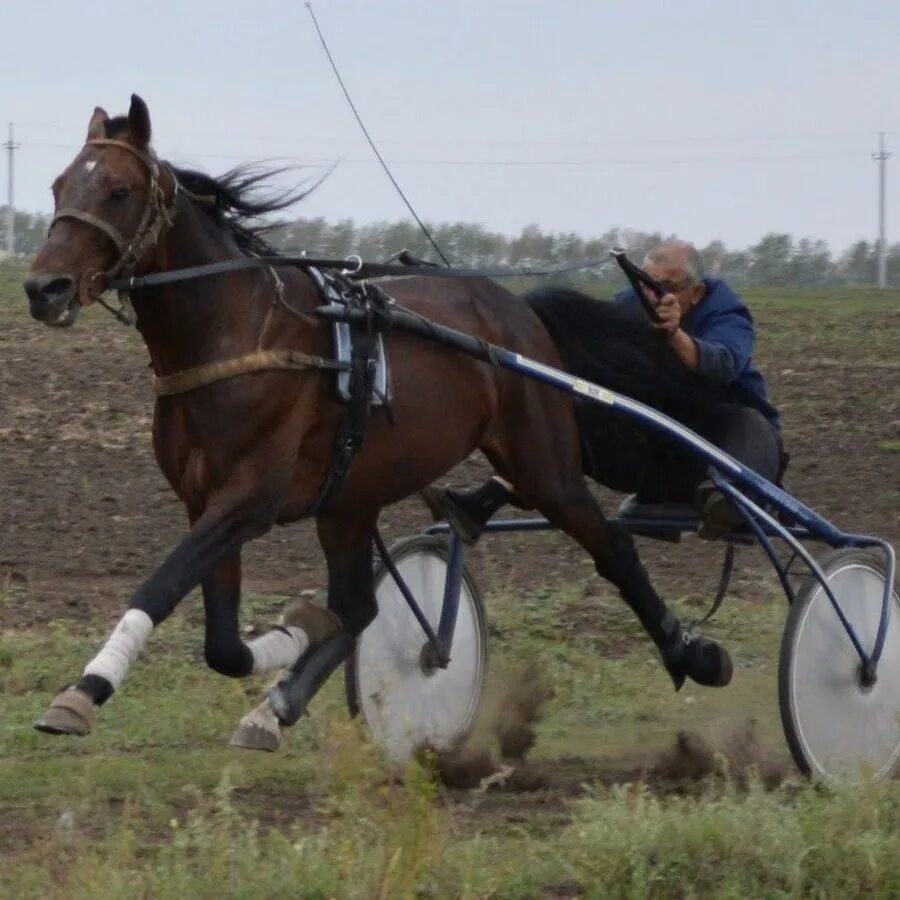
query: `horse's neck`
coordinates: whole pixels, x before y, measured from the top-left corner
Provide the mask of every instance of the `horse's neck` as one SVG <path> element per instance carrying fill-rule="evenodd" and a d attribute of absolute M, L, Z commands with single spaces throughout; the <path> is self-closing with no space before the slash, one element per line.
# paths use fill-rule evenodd
<path fill-rule="evenodd" d="M 199 278 L 136 292 L 133 298 L 139 328 L 148 347 L 156 374 L 170 374 L 195 366 L 252 352 L 257 347 L 266 317 L 274 299 L 275 283 L 270 273 L 263 269 L 252 269 L 222 276 Z M 159 249 L 153 270 L 166 271 L 217 262 L 240 256 L 240 252 L 229 237 L 210 222 L 189 203 L 185 203 Z"/>

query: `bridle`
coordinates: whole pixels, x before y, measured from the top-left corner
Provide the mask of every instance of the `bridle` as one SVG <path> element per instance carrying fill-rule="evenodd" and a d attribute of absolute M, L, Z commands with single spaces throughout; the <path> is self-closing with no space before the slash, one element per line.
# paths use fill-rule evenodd
<path fill-rule="evenodd" d="M 85 146 L 114 146 L 129 152 L 144 164 L 148 171 L 150 180 L 146 204 L 134 235 L 128 240 L 117 227 L 97 215 L 74 207 L 65 207 L 56 212 L 50 226 L 50 231 L 60 219 L 74 219 L 88 224 L 104 233 L 118 249 L 119 259 L 106 271 L 89 270 L 83 275 L 79 288 L 79 296 L 86 296 L 102 305 L 126 324 L 134 324 L 134 313 L 130 305 L 126 290 L 118 289 L 122 308 L 117 310 L 107 304 L 101 296 L 113 280 L 131 276 L 138 263 L 159 241 L 164 233 L 174 223 L 179 195 L 182 189 L 176 176 L 169 166 L 165 166 L 172 181 L 172 193 L 167 203 L 160 177 L 160 161 L 123 140 L 104 138 L 87 140 Z"/>

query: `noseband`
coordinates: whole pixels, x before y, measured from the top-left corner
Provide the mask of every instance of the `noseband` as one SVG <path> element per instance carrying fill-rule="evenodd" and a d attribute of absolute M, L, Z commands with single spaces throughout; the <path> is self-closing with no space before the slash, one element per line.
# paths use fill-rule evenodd
<path fill-rule="evenodd" d="M 50 226 L 50 231 L 60 219 L 76 219 L 102 231 L 115 245 L 119 252 L 119 258 L 107 272 L 90 271 L 86 272 L 79 287 L 79 294 L 86 293 L 92 300 L 96 300 L 128 324 L 134 324 L 134 315 L 127 297 L 127 291 L 119 291 L 122 309 L 114 310 L 104 302 L 101 295 L 109 282 L 116 278 L 133 274 L 134 268 L 147 252 L 157 244 L 165 230 L 173 225 L 180 186 L 176 175 L 169 169 L 173 185 L 172 194 L 167 204 L 160 180 L 160 163 L 155 158 L 124 141 L 98 138 L 87 141 L 85 146 L 114 146 L 129 152 L 145 165 L 149 173 L 150 181 L 146 205 L 134 235 L 126 240 L 117 227 L 92 213 L 72 207 L 66 207 L 56 212 Z"/>

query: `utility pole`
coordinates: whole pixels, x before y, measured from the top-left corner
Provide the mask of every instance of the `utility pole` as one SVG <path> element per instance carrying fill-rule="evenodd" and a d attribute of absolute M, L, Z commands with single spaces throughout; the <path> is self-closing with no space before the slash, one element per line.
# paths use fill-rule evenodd
<path fill-rule="evenodd" d="M 879 132 L 879 151 L 872 154 L 872 158 L 879 162 L 879 233 L 877 249 L 877 286 L 883 290 L 886 286 L 886 251 L 885 223 L 886 173 L 886 163 L 892 154 L 884 150 L 884 132 Z"/>
<path fill-rule="evenodd" d="M 15 252 L 15 221 L 14 198 L 14 153 L 19 145 L 14 142 L 13 123 L 9 123 L 8 130 L 8 140 L 3 146 L 8 152 L 8 170 L 7 203 L 6 242 L 6 249 L 8 254 L 11 258 Z"/>

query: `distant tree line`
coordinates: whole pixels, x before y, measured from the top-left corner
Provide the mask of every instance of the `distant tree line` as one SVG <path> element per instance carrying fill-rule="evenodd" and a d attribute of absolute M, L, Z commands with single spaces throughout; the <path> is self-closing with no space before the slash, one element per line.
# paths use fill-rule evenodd
<path fill-rule="evenodd" d="M 719 239 L 700 249 L 708 274 L 725 278 L 738 285 L 809 286 L 875 283 L 877 264 L 876 243 L 860 240 L 836 256 L 825 242 L 804 238 L 797 240 L 787 234 L 769 233 L 753 245 L 741 250 L 730 249 Z M 437 244 L 453 264 L 475 267 L 494 266 L 532 267 L 557 266 L 582 260 L 604 258 L 612 246 L 624 246 L 634 260 L 640 262 L 649 247 L 676 236 L 614 228 L 596 237 L 586 238 L 571 232 L 544 232 L 536 225 L 529 225 L 514 237 L 492 232 L 477 224 L 446 223 L 427 225 Z M 301 219 L 273 224 L 269 237 L 274 246 L 286 253 L 344 257 L 355 253 L 368 260 L 382 261 L 403 248 L 424 259 L 439 261 L 436 253 L 415 223 L 404 221 L 358 225 L 352 220 L 329 222 L 322 218 Z M 34 254 L 44 239 L 51 219 L 46 215 L 16 212 L 16 250 L 25 257 Z M 565 280 L 584 286 L 621 284 L 621 275 L 609 266 L 574 274 Z M 890 285 L 900 288 L 900 242 L 887 247 L 887 278 Z M 5 222 L 5 208 L 0 206 L 0 225 Z"/>
<path fill-rule="evenodd" d="M 748 248 L 734 251 L 718 240 L 699 248 L 708 274 L 725 278 L 738 285 L 815 286 L 846 284 L 875 284 L 877 269 L 876 243 L 860 240 L 836 256 L 824 241 L 794 238 L 788 234 L 770 233 Z M 624 246 L 635 261 L 640 262 L 649 247 L 676 236 L 614 228 L 596 237 L 586 238 L 571 232 L 548 233 L 531 224 L 514 237 L 492 232 L 477 224 L 458 223 L 427 225 L 435 241 L 452 264 L 471 266 L 506 266 L 523 267 L 556 266 L 587 259 L 603 259 L 611 247 Z M 271 241 L 285 252 L 296 253 L 302 250 L 340 257 L 356 253 L 368 260 L 383 260 L 404 247 L 422 258 L 438 261 L 437 255 L 417 226 L 408 222 L 356 225 L 351 219 L 331 224 L 318 217 L 281 224 L 271 232 Z M 621 284 L 621 274 L 610 266 L 571 276 L 569 280 L 580 283 Z M 887 247 L 887 283 L 900 288 L 900 243 Z"/>

